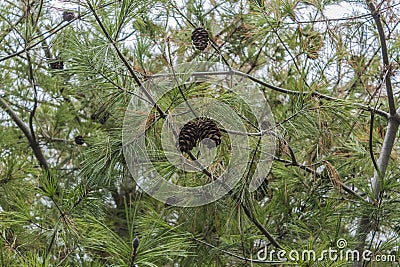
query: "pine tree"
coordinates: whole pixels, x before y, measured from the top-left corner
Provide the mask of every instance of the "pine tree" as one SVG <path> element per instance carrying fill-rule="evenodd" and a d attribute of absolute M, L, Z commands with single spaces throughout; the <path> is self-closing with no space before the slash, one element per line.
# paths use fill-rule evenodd
<path fill-rule="evenodd" d="M 68 6 L 52 1 L 5 1 L 0 4 L 0 65 L 1 69 L 0 106 L 0 266 L 258 266 L 256 253 L 266 245 L 269 250 L 314 250 L 318 253 L 330 247 L 336 249 L 338 240 L 346 239 L 348 249 L 371 250 L 374 254 L 395 255 L 399 260 L 399 160 L 398 129 L 400 122 L 398 92 L 399 44 L 399 1 L 342 3 L 354 10 L 338 19 L 328 19 L 329 10 L 339 2 L 307 1 L 196 1 L 103 1 L 72 1 Z M 124 121 L 126 113 L 140 118 L 139 100 L 145 99 L 152 107 L 150 115 L 128 131 L 135 133 L 143 129 L 153 165 L 165 179 L 179 185 L 195 187 L 209 183 L 221 175 L 232 160 L 232 137 L 244 135 L 217 120 L 218 114 L 202 114 L 200 98 L 206 96 L 232 107 L 245 130 L 251 157 L 247 159 L 246 173 L 235 187 L 219 200 L 203 206 L 188 208 L 176 207 L 180 200 L 172 195 L 163 203 L 146 194 L 133 177 L 123 150 L 123 128 L 132 121 Z M 217 62 L 238 73 L 265 96 L 274 115 L 275 125 L 263 122 L 256 126 L 253 110 L 227 88 L 211 86 L 207 77 L 195 82 L 175 68 L 179 63 L 192 62 L 198 66 L 202 61 Z M 172 165 L 163 145 L 160 131 L 175 119 L 168 116 L 174 109 L 185 109 L 186 120 L 169 129 L 177 155 L 190 162 L 212 158 L 202 171 L 193 172 Z M 259 189 L 249 193 L 249 177 L 256 173 L 262 137 L 269 136 L 277 141 L 272 167 Z M 173 79 L 185 81 L 152 104 L 145 85 L 166 68 L 173 70 Z M 326 259 L 319 261 L 294 259 L 296 266 L 362 266 L 362 262 Z M 392 262 L 380 262 L 378 266 L 394 266 Z M 165 90 L 165 84 L 156 84 L 159 91 Z"/>

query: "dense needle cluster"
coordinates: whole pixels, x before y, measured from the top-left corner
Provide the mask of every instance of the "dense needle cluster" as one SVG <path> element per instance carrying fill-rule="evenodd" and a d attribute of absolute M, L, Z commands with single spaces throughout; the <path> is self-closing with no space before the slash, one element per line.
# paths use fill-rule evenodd
<path fill-rule="evenodd" d="M 217 146 L 221 143 L 221 133 L 219 128 L 215 121 L 211 119 L 207 118 L 197 118 L 191 121 L 190 121 L 183 126 L 179 134 L 179 138 L 178 142 L 179 144 L 179 148 L 181 152 L 185 152 L 190 151 L 193 147 L 197 146 L 197 143 L 203 140 L 208 148 L 212 148 L 214 145 Z"/>
<path fill-rule="evenodd" d="M 109 112 L 105 112 L 103 108 L 102 107 L 99 111 L 92 114 L 91 113 L 91 118 L 93 121 L 97 121 L 101 123 L 101 124 L 105 124 L 109 118 L 111 114 Z"/>

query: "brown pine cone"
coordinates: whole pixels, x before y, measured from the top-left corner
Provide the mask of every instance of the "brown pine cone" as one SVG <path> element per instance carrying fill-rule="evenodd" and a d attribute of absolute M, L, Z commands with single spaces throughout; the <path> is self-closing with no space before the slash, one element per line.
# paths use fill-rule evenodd
<path fill-rule="evenodd" d="M 192 148 L 196 146 L 197 138 L 198 140 L 197 120 L 192 120 L 194 121 L 190 121 L 184 125 L 179 134 L 179 141 L 178 139 L 179 144 L 179 148 L 181 152 L 186 152 L 191 150 Z"/>
<path fill-rule="evenodd" d="M 221 142 L 221 133 L 218 126 L 215 121 L 212 120 L 208 118 L 203 118 L 199 120 L 198 127 L 199 137 L 199 141 L 201 141 L 205 139 L 209 139 L 213 141 L 206 140 L 205 144 L 206 144 L 208 148 L 212 148 L 214 146 L 218 146 Z"/>
<path fill-rule="evenodd" d="M 207 30 L 204 30 L 206 29 L 199 27 L 201 28 L 196 28 L 192 33 L 191 40 L 192 38 L 192 42 L 196 49 L 203 51 L 204 50 L 207 48 L 209 40 L 209 36 Z"/>

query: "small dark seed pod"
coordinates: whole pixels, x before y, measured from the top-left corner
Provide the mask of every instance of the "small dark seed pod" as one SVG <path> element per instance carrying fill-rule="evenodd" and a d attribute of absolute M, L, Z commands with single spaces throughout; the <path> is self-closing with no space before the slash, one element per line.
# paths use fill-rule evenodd
<path fill-rule="evenodd" d="M 105 112 L 104 109 L 100 109 L 100 110 L 91 114 L 91 120 L 100 122 L 101 124 L 105 124 L 109 118 L 110 117 L 110 113 L 109 112 Z"/>
<path fill-rule="evenodd" d="M 98 119 L 98 115 L 95 111 L 94 113 L 92 113 L 90 117 L 92 121 L 93 120 L 94 121 Z"/>
<path fill-rule="evenodd" d="M 110 117 L 110 113 L 108 112 L 106 112 L 99 120 L 99 121 L 101 124 L 105 124 L 109 118 Z"/>
<path fill-rule="evenodd" d="M 57 59 L 58 60 L 56 60 L 52 62 L 50 62 L 50 68 L 53 69 L 62 69 L 64 68 L 64 64 L 63 61 L 61 61 Z"/>
<path fill-rule="evenodd" d="M 139 247 L 140 241 L 138 237 L 135 237 L 132 242 L 132 246 L 134 249 L 135 250 Z"/>
<path fill-rule="evenodd" d="M 75 137 L 75 143 L 78 145 L 83 145 L 85 141 L 84 142 L 84 138 L 80 135 L 79 135 Z"/>
<path fill-rule="evenodd" d="M 71 21 L 75 18 L 75 14 L 73 12 L 69 11 L 64 11 L 62 15 L 64 21 Z"/>

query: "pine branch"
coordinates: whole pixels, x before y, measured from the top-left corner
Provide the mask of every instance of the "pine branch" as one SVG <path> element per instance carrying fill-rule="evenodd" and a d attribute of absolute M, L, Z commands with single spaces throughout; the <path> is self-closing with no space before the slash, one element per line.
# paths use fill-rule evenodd
<path fill-rule="evenodd" d="M 269 19 L 269 17 L 265 13 L 263 10 L 262 14 L 264 15 L 265 20 L 270 28 L 271 28 L 273 32 L 276 36 L 281 44 L 289 55 L 298 73 L 303 81 L 304 85 L 309 89 L 310 89 L 310 85 L 309 85 L 300 68 L 299 65 L 298 65 L 295 57 L 291 52 L 288 46 L 283 40 L 278 32 L 278 28 L 273 26 L 270 22 Z M 254 4 L 259 8 L 261 9 L 262 7 L 258 2 L 253 0 Z"/>
<path fill-rule="evenodd" d="M 194 116 L 197 117 L 199 117 L 198 116 L 188 101 L 183 91 L 176 75 L 176 72 L 173 65 L 173 61 L 171 51 L 170 42 L 168 38 L 167 43 L 167 47 L 169 60 L 168 62 L 170 66 L 173 76 L 174 79 L 180 93 L 185 103 L 191 111 Z M 186 93 L 187 89 L 185 83 L 183 83 L 184 90 Z"/>
<path fill-rule="evenodd" d="M 282 159 L 277 157 L 274 157 L 274 160 L 280 162 L 284 163 L 287 165 L 285 166 L 290 166 L 297 167 L 317 177 L 322 178 L 326 178 L 321 174 L 317 173 L 315 169 L 311 168 L 308 166 L 301 164 L 298 163 L 296 164 L 293 162 L 289 160 Z M 341 181 L 337 181 L 341 189 L 366 203 L 371 204 L 371 202 L 366 199 L 363 198 L 362 195 L 359 194 L 349 187 L 342 182 Z"/>
<path fill-rule="evenodd" d="M 165 118 L 167 116 L 162 109 L 157 105 L 152 98 L 145 89 L 137 76 L 130 65 L 117 46 L 115 42 L 111 37 L 105 28 L 103 24 L 90 2 L 87 2 L 89 8 L 94 15 L 97 22 L 108 40 L 111 42 L 119 57 L 128 69 L 137 84 L 143 92 L 148 98 L 148 99 L 156 108 L 160 115 Z M 240 199 L 235 199 L 240 201 L 239 202 L 243 208 L 246 214 L 249 218 L 256 226 L 267 238 L 274 246 L 280 248 L 279 244 L 272 236 L 254 216 L 250 209 L 244 205 Z M 202 168 L 203 172 L 204 173 L 211 178 L 214 176 L 204 168 Z M 198 159 L 191 153 L 188 154 L 196 163 Z"/>
<path fill-rule="evenodd" d="M 66 22 L 68 23 L 62 24 L 65 22 L 61 22 L 55 26 L 51 29 L 32 38 L 31 42 L 32 41 L 41 37 L 45 36 L 38 41 L 32 44 L 30 44 L 23 49 L 15 52 L 4 57 L 0 58 L 0 62 L 4 61 L 8 59 L 13 58 L 22 54 L 34 48 L 42 43 L 62 30 L 67 27 L 75 21 L 75 20 L 80 19 L 84 17 L 89 14 L 90 14 L 90 12 L 86 12 L 84 13 L 78 17 L 76 17 L 70 21 Z M 112 3 L 105 4 L 100 7 L 102 8 L 109 6 L 115 2 L 110 2 Z"/>
<path fill-rule="evenodd" d="M 321 99 L 325 100 L 330 101 L 340 102 L 345 104 L 354 106 L 356 108 L 366 111 L 373 112 L 378 115 L 389 120 L 390 114 L 382 110 L 373 108 L 373 107 L 364 104 L 358 103 L 351 103 L 346 100 L 330 96 L 320 93 L 316 91 L 308 92 L 310 91 L 299 91 L 291 90 L 273 85 L 259 79 L 249 74 L 236 70 L 232 69 L 228 71 L 216 71 L 211 73 L 209 72 L 194 72 L 190 74 L 194 76 L 217 75 L 232 75 L 232 74 L 244 77 L 249 79 L 262 86 L 270 89 L 275 91 L 290 95 L 297 95 L 310 96 Z M 156 74 L 148 77 L 148 79 L 155 78 L 162 76 L 168 75 L 170 74 Z M 400 123 L 400 115 L 396 115 L 392 118 Z M 176 75 L 180 75 L 182 73 L 176 73 Z"/>
<path fill-rule="evenodd" d="M 87 1 L 87 4 L 90 10 L 93 14 L 95 18 L 103 33 L 114 48 L 118 55 L 118 56 L 123 63 L 125 65 L 132 77 L 143 93 L 154 106 L 160 115 L 161 117 L 166 118 L 167 116 L 163 110 L 162 110 L 143 86 L 142 83 L 129 63 L 116 44 L 116 41 L 112 39 L 110 35 L 104 25 L 93 6 L 91 5 L 90 1 Z"/>
<path fill-rule="evenodd" d="M 7 21 L 8 24 L 10 24 L 10 27 L 5 30 L 4 31 L 0 39 L 0 44 L 5 39 L 7 35 L 13 31 L 19 23 L 21 23 L 25 16 L 22 14 L 14 24 L 11 24 L 4 16 L 0 14 L 0 18 L 1 16 L 2 20 Z"/>
<path fill-rule="evenodd" d="M 28 125 L 25 124 L 22 120 L 12 109 L 4 99 L 0 96 L 0 105 L 3 109 L 11 118 L 17 125 L 19 129 L 23 132 L 27 139 L 33 151 L 34 155 L 39 162 L 41 168 L 43 168 L 48 178 L 51 178 L 50 169 L 48 164 L 38 143 L 31 133 Z M 55 200 L 53 196 L 48 196 L 54 204 L 57 209 L 62 217 L 65 215 L 65 214 Z M 44 191 L 43 187 L 38 187 Z"/>
<path fill-rule="evenodd" d="M 369 13 L 365 14 L 351 16 L 339 18 L 329 18 L 310 20 L 301 20 L 303 21 L 298 20 L 294 22 L 285 22 L 283 23 L 288 25 L 291 24 L 307 24 L 324 23 L 328 22 L 347 21 L 357 20 L 362 18 L 366 18 L 372 15 Z M 378 13 L 380 14 L 390 9 L 399 5 L 400 5 L 400 3 L 396 3 L 392 5 L 390 5 L 380 10 L 379 11 Z"/>
<path fill-rule="evenodd" d="M 21 257 L 23 257 L 22 253 L 18 250 L 14 243 L 10 243 L 5 236 L 4 236 L 2 231 L 0 231 L 0 238 L 4 241 L 7 246 Z"/>
<path fill-rule="evenodd" d="M 29 126 L 31 134 L 31 136 L 35 143 L 37 143 L 37 142 L 34 129 L 33 122 L 38 104 L 37 90 L 36 83 L 35 81 L 33 68 L 31 60 L 30 54 L 28 51 L 26 54 L 27 56 L 27 60 L 29 69 L 28 78 L 29 76 L 29 81 L 32 87 L 34 92 L 34 96 L 33 100 L 34 104 L 29 116 Z"/>
<path fill-rule="evenodd" d="M 256 226 L 259 230 L 270 242 L 272 244 L 277 248 L 281 248 L 280 244 L 279 244 L 271 234 L 261 223 L 254 215 L 254 214 L 251 209 L 252 208 L 247 207 L 240 197 L 234 194 L 231 189 L 224 182 L 214 178 L 213 174 L 208 171 L 205 167 L 201 166 L 199 167 L 203 170 L 201 171 L 214 181 L 220 184 L 236 202 L 240 204 L 249 220 Z M 187 151 L 187 152 L 189 156 L 197 165 L 201 165 L 197 159 L 191 152 L 192 151 Z"/>
<path fill-rule="evenodd" d="M 396 111 L 392 88 L 391 77 L 391 66 L 389 62 L 387 45 L 386 42 L 386 38 L 380 16 L 376 7 L 372 1 L 368 0 L 366 2 L 377 27 L 381 47 L 382 59 L 385 69 L 389 72 L 385 77 L 385 82 L 389 106 L 389 120 L 381 151 L 377 164 L 377 170 L 375 170 L 372 180 L 372 191 L 374 195 L 374 201 L 378 203 L 380 201 L 382 193 L 381 188 L 381 183 L 385 176 L 386 171 L 399 127 L 400 109 Z M 371 222 L 368 213 L 360 218 L 360 221 L 356 232 L 358 240 L 357 250 L 361 251 L 364 249 L 368 233 L 370 232 L 372 228 Z M 353 266 L 358 267 L 364 264 L 361 262 L 356 262 Z"/>
<path fill-rule="evenodd" d="M 235 74 L 241 75 L 247 77 L 251 80 L 263 86 L 273 90 L 287 94 L 294 95 L 304 95 L 302 96 L 310 95 L 317 98 L 323 99 L 329 101 L 335 101 L 340 102 L 347 103 L 347 101 L 339 98 L 337 98 L 320 93 L 316 91 L 308 92 L 309 91 L 304 91 L 300 92 L 300 91 L 291 90 L 272 85 L 265 82 L 250 75 L 238 72 L 239 71 L 235 71 L 234 70 Z M 384 118 L 389 119 L 390 115 L 386 112 L 378 109 L 375 109 L 367 105 L 362 104 L 358 103 L 350 103 L 348 104 L 353 105 L 358 108 L 367 111 L 373 111 Z M 400 123 L 400 119 L 396 119 L 399 121 Z"/>
<path fill-rule="evenodd" d="M 49 32 L 51 33 L 47 35 L 38 41 L 32 44 L 30 44 L 23 49 L 15 52 L 4 57 L 0 58 L 0 62 L 4 61 L 11 58 L 18 56 L 34 48 L 39 45 L 44 41 L 51 37 L 60 31 L 64 28 L 68 26 L 72 21 L 58 28 L 55 28 L 62 24 L 61 23 L 55 27 L 53 31 Z"/>

